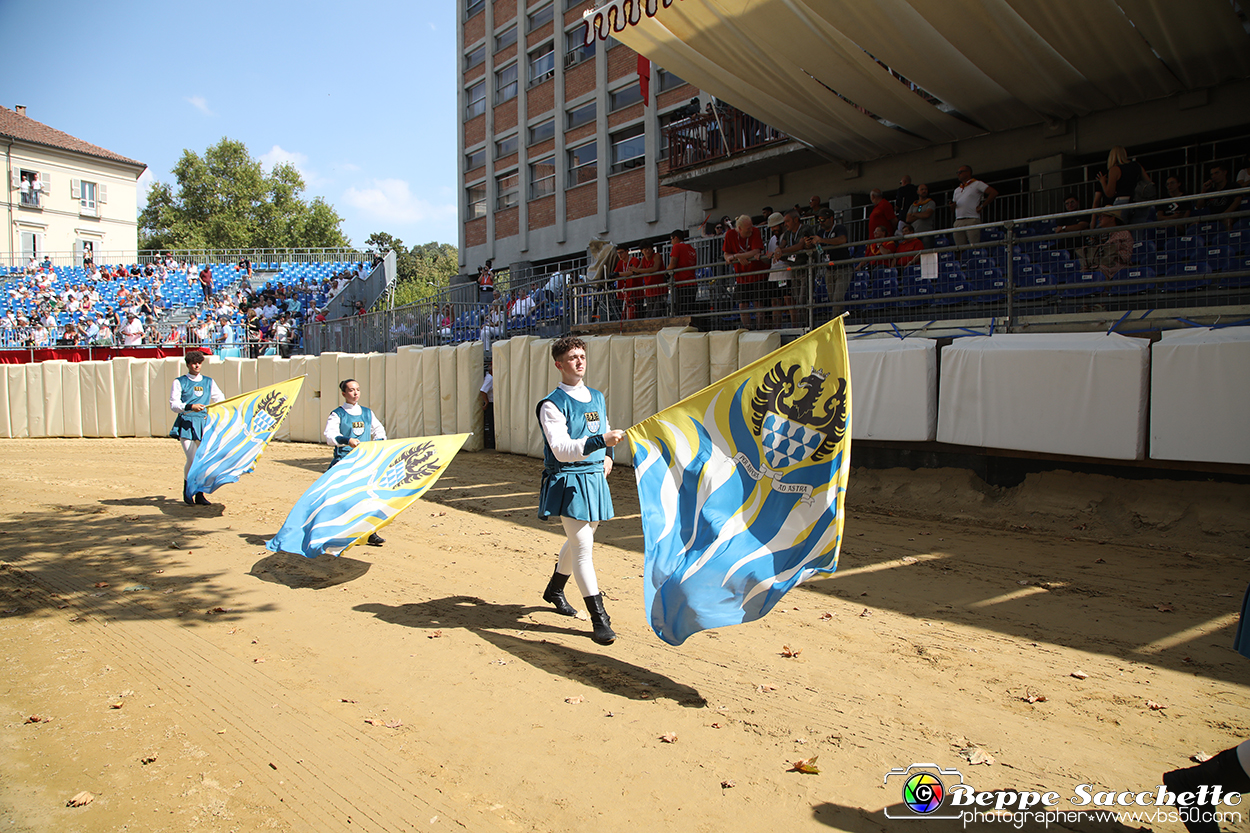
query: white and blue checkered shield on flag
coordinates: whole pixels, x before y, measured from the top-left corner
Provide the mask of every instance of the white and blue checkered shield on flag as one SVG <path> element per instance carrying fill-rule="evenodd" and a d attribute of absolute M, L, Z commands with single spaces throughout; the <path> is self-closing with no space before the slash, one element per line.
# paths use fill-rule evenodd
<path fill-rule="evenodd" d="M 825 438 L 824 434 L 804 425 L 774 413 L 768 413 L 763 422 L 761 437 L 766 460 L 773 469 L 784 469 L 804 461 L 818 448 Z"/>

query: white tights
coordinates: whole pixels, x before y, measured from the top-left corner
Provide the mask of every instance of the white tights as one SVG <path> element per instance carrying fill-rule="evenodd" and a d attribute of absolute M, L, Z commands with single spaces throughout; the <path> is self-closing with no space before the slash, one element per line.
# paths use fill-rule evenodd
<path fill-rule="evenodd" d="M 184 480 L 186 479 L 196 452 L 199 446 L 199 441 L 183 438 L 179 440 L 186 456 L 186 463 L 184 469 Z"/>
<path fill-rule="evenodd" d="M 593 537 L 598 525 L 597 521 L 591 522 L 561 517 L 567 539 L 560 551 L 556 571 L 563 575 L 572 574 L 584 598 L 597 595 L 599 592 L 592 559 Z"/>

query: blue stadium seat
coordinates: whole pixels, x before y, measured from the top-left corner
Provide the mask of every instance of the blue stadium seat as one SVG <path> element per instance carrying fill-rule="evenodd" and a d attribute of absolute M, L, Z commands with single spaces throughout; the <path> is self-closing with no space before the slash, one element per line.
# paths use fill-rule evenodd
<path fill-rule="evenodd" d="M 1144 267 L 1125 267 L 1115 273 L 1113 280 L 1118 281 L 1126 281 L 1136 279 L 1155 277 L 1155 272 L 1152 268 Z M 1127 283 L 1117 286 L 1112 286 L 1107 289 L 1109 295 L 1116 296 L 1139 294 L 1154 289 L 1154 284 L 1134 283 Z"/>
<path fill-rule="evenodd" d="M 1211 271 L 1205 261 L 1191 261 L 1189 262 L 1181 262 L 1171 265 L 1165 275 L 1169 277 L 1180 277 L 1184 280 L 1170 281 L 1161 285 L 1162 290 L 1171 292 L 1188 291 L 1206 286 L 1209 281 L 1205 276 Z"/>
<path fill-rule="evenodd" d="M 1239 272 L 1246 273 L 1241 275 L 1231 274 L 1225 274 L 1220 277 L 1220 286 L 1231 288 L 1250 286 L 1250 254 L 1244 254 L 1235 258 L 1230 259 L 1227 272 Z"/>
<path fill-rule="evenodd" d="M 1007 282 L 1002 270 L 996 267 L 982 269 L 975 274 L 975 290 L 986 293 L 973 296 L 972 301 L 978 304 L 993 304 L 1005 301 Z M 985 292 L 992 289 L 994 292 Z"/>
<path fill-rule="evenodd" d="M 1026 266 L 1021 269 L 1017 279 L 1017 286 L 1020 290 L 1017 296 L 1018 300 L 1027 302 L 1045 299 L 1051 296 L 1055 293 L 1056 280 L 1052 273 L 1036 266 Z"/>

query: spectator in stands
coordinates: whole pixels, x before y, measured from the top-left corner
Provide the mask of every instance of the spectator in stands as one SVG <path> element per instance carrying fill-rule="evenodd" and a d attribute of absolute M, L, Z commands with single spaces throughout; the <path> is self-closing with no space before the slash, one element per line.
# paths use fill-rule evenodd
<path fill-rule="evenodd" d="M 878 226 L 873 231 L 873 239 L 866 244 L 865 251 L 865 259 L 858 264 L 857 268 L 861 270 L 873 270 L 892 267 L 894 262 L 892 258 L 887 258 L 883 256 L 895 254 L 896 244 L 893 240 L 888 238 L 884 227 Z"/>
<path fill-rule="evenodd" d="M 88 345 L 93 344 L 99 332 L 100 326 L 100 320 L 98 315 L 91 315 L 84 318 L 84 325 L 80 328 L 82 334 L 83 342 Z"/>
<path fill-rule="evenodd" d="M 771 324 L 774 329 L 780 329 L 782 325 L 782 300 L 789 277 L 787 261 L 778 258 L 776 254 L 784 222 L 784 216 L 779 212 L 774 212 L 767 217 L 765 229 L 762 233 L 765 243 L 765 253 L 769 266 L 769 273 L 761 291 L 764 298 L 763 304 L 772 308 L 771 317 Z"/>
<path fill-rule="evenodd" d="M 138 346 L 142 344 L 143 336 L 143 326 L 140 322 L 136 313 L 132 311 L 127 314 L 127 321 L 118 332 L 122 338 L 124 346 Z"/>
<path fill-rule="evenodd" d="M 245 255 L 239 262 L 237 266 L 237 271 L 241 271 L 245 273 L 245 276 L 249 279 L 253 276 L 252 263 Z"/>
<path fill-rule="evenodd" d="M 778 231 L 778 245 L 774 252 L 775 261 L 784 262 L 788 270 L 788 277 L 782 286 L 781 301 L 783 306 L 790 307 L 788 314 L 791 326 L 799 326 L 801 318 L 805 317 L 802 309 L 808 302 L 807 294 L 809 279 L 810 246 L 805 242 L 816 233 L 812 225 L 802 223 L 797 210 L 789 210 L 783 217 L 782 224 Z"/>
<path fill-rule="evenodd" d="M 196 323 L 192 332 L 194 339 L 194 343 L 201 346 L 209 344 L 212 333 L 212 329 L 210 321 L 205 318 Z"/>
<path fill-rule="evenodd" d="M 876 238 L 876 229 L 881 228 L 885 230 L 886 236 L 891 236 L 896 232 L 897 220 L 893 206 L 882 197 L 881 189 L 873 189 L 870 193 L 870 200 L 873 206 L 868 219 L 868 231 L 870 238 Z"/>
<path fill-rule="evenodd" d="M 94 346 L 113 346 L 114 342 L 114 334 L 113 329 L 106 317 L 100 324 L 93 342 Z"/>
<path fill-rule="evenodd" d="M 697 252 L 694 247 L 685 242 L 687 233 L 682 229 L 674 229 L 670 234 L 670 251 L 668 269 L 673 275 L 675 296 L 674 314 L 678 316 L 690 316 L 694 314 L 698 286 L 695 268 L 697 264 Z"/>
<path fill-rule="evenodd" d="M 1118 271 L 1131 264 L 1133 240 L 1132 235 L 1122 228 L 1123 222 L 1119 211 L 1105 210 L 1096 215 L 1101 230 L 1106 234 L 1100 242 L 1082 248 L 1078 254 L 1084 271 L 1100 270 L 1107 280 L 1111 280 Z"/>
<path fill-rule="evenodd" d="M 901 227 L 911 206 L 918 197 L 918 186 L 913 184 L 910 175 L 904 174 L 901 178 L 894 202 L 894 209 L 899 222 L 896 230 L 901 231 Z"/>
<path fill-rule="evenodd" d="M 25 273 L 28 275 L 33 275 L 37 273 L 39 268 L 38 263 L 35 256 L 32 254 L 28 259 L 25 269 Z"/>
<path fill-rule="evenodd" d="M 527 326 L 526 317 L 533 313 L 535 308 L 535 303 L 532 297 L 528 294 L 519 294 L 509 311 L 509 320 L 510 326 L 520 327 Z"/>
<path fill-rule="evenodd" d="M 481 302 L 488 303 L 492 301 L 494 297 L 494 280 L 493 271 L 489 264 L 485 264 L 479 268 L 477 280 L 479 292 L 479 299 Z"/>
<path fill-rule="evenodd" d="M 1083 216 L 1071 216 L 1073 217 L 1061 218 L 1056 224 L 1054 231 L 1061 234 L 1083 231 L 1090 228 L 1090 220 Z M 1070 194 L 1065 198 L 1064 211 L 1069 213 L 1080 211 L 1080 203 L 1078 197 L 1074 194 Z"/>
<path fill-rule="evenodd" d="M 921 237 L 906 237 L 908 238 L 896 241 L 895 252 L 898 256 L 895 262 L 896 267 L 901 269 L 911 264 L 919 262 L 919 252 L 926 247 Z M 915 233 L 913 226 L 904 222 L 900 228 L 900 235 L 911 235 Z"/>
<path fill-rule="evenodd" d="M 814 260 L 823 265 L 825 283 L 830 295 L 830 301 L 836 306 L 843 298 L 851 277 L 851 270 L 845 260 L 848 256 L 848 251 L 845 247 L 848 242 L 849 234 L 845 225 L 837 222 L 835 213 L 830 208 L 822 208 L 817 213 L 817 222 L 815 232 L 806 242 L 808 247 L 815 249 Z"/>
<path fill-rule="evenodd" d="M 502 337 L 504 320 L 501 300 L 498 293 L 494 293 L 492 301 L 486 314 L 480 334 L 480 338 L 483 343 L 484 353 L 490 355 L 492 341 Z"/>
<path fill-rule="evenodd" d="M 1225 163 L 1218 163 L 1211 166 L 1209 177 L 1203 184 L 1201 193 L 1213 195 L 1197 201 L 1197 207 L 1205 210 L 1207 214 L 1215 217 L 1219 215 L 1238 212 L 1242 202 L 1242 194 L 1231 195 L 1219 193 L 1231 189 L 1228 176 L 1229 168 Z M 1234 220 L 1226 218 L 1225 223 L 1227 228 L 1232 229 Z"/>
<path fill-rule="evenodd" d="M 965 246 L 970 243 L 975 246 L 980 244 L 981 232 L 979 228 L 968 231 L 959 231 L 963 227 L 977 225 L 982 222 L 981 212 L 991 204 L 998 194 L 996 189 L 974 177 L 970 166 L 964 165 L 957 170 L 957 176 L 960 184 L 954 191 L 949 206 L 955 209 L 955 214 L 953 238 L 956 245 Z"/>
<path fill-rule="evenodd" d="M 32 204 L 31 195 L 31 186 L 27 174 L 22 173 L 20 183 L 20 201 L 22 205 L 28 205 Z"/>
<path fill-rule="evenodd" d="M 43 187 L 43 184 L 37 171 L 32 174 L 31 187 L 31 194 L 32 204 L 36 206 L 40 206 Z"/>
<path fill-rule="evenodd" d="M 639 264 L 636 268 L 634 274 L 641 277 L 644 288 L 644 317 L 651 318 L 665 317 L 668 313 L 668 277 L 664 270 L 664 263 L 657 254 L 655 244 L 649 241 L 640 244 Z"/>
<path fill-rule="evenodd" d="M 740 313 L 740 325 L 747 330 L 753 328 L 749 309 L 754 305 L 758 322 L 762 325 L 762 312 L 765 305 L 766 278 L 767 262 L 762 259 L 765 253 L 764 241 L 748 215 L 740 215 L 725 235 L 722 246 L 725 262 L 731 266 L 735 273 L 735 287 L 734 294 Z"/>
<path fill-rule="evenodd" d="M 621 302 L 623 307 L 623 319 L 632 320 L 642 316 L 644 300 L 642 288 L 644 284 L 644 278 L 635 272 L 641 262 L 641 252 L 618 253 L 617 265 L 617 280 L 618 298 Z"/>
<path fill-rule="evenodd" d="M 1190 216 L 1192 203 L 1181 198 L 1186 196 L 1179 179 L 1175 176 L 1169 176 L 1164 183 L 1167 193 L 1174 201 L 1161 206 L 1156 219 L 1176 224 L 1168 228 L 1169 235 L 1178 234 L 1184 223 Z"/>
<path fill-rule="evenodd" d="M 814 221 L 819 211 L 825 206 L 818 195 L 814 195 L 809 200 L 808 206 L 802 214 L 802 218 L 810 218 Z"/>
<path fill-rule="evenodd" d="M 206 263 L 199 273 L 199 281 L 204 302 L 207 302 L 211 300 L 213 293 L 213 277 L 211 267 Z"/>
<path fill-rule="evenodd" d="M 930 198 L 927 183 L 916 186 L 917 190 L 916 197 L 903 213 L 904 217 L 904 222 L 912 227 L 915 233 L 927 234 L 935 229 L 937 203 Z M 924 243 L 927 245 L 927 238 Z"/>
<path fill-rule="evenodd" d="M 72 322 L 66 324 L 60 337 L 57 342 L 57 346 L 76 346 L 80 344 L 80 337 L 76 326 Z"/>
<path fill-rule="evenodd" d="M 50 342 L 52 337 L 44 321 L 38 319 L 32 328 L 31 333 L 30 346 L 38 348 L 50 346 Z"/>
<path fill-rule="evenodd" d="M 118 312 L 111 306 L 106 306 L 106 313 L 105 311 L 104 319 L 111 329 L 116 330 L 120 329 L 121 325 L 121 318 Z"/>
<path fill-rule="evenodd" d="M 494 430 L 494 400 L 492 366 L 491 360 L 486 358 L 484 380 L 479 392 L 479 398 L 483 411 L 483 433 L 484 447 L 488 449 L 496 448 Z"/>
<path fill-rule="evenodd" d="M 280 314 L 272 330 L 272 336 L 278 351 L 280 357 L 289 359 L 291 350 L 291 341 L 292 329 L 285 313 Z"/>
<path fill-rule="evenodd" d="M 445 339 L 449 339 L 452 334 L 453 315 L 451 305 L 445 304 L 438 319 L 439 334 Z"/>
<path fill-rule="evenodd" d="M 1125 204 L 1132 201 L 1135 189 L 1144 176 L 1148 177 L 1140 164 L 1129 159 L 1126 149 L 1122 146 L 1113 146 L 1109 152 L 1106 171 L 1096 173 L 1097 186 L 1095 191 L 1094 208 Z"/>

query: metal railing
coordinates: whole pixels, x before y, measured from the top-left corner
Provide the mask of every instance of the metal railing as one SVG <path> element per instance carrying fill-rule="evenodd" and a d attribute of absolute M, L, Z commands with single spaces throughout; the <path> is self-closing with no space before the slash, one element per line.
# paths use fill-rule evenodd
<path fill-rule="evenodd" d="M 788 136 L 754 117 L 732 107 L 723 105 L 707 112 L 685 118 L 666 127 L 668 143 L 668 171 L 672 173 L 697 166 L 741 152 L 789 140 Z"/>
<path fill-rule="evenodd" d="M 341 262 L 348 263 L 371 262 L 374 254 L 347 248 L 266 248 L 262 249 L 185 249 L 151 250 L 119 249 L 111 250 L 96 249 L 89 254 L 97 266 L 144 265 L 172 256 L 176 261 L 195 264 L 234 264 L 246 258 L 256 267 L 270 272 L 284 263 Z M 33 253 L 38 264 L 47 259 L 55 267 L 84 266 L 84 252 L 79 250 L 66 251 L 12 252 L 8 259 L 7 268 L 24 267 Z"/>
<path fill-rule="evenodd" d="M 1250 210 L 1224 216 L 1152 221 L 1100 229 L 1056 231 L 1056 226 L 1090 218 L 1090 211 L 1048 214 L 886 239 L 892 243 L 919 238 L 925 247 L 902 255 L 917 261 L 899 266 L 896 251 L 867 256 L 861 243 L 815 248 L 798 253 L 808 260 L 735 274 L 723 260 L 720 237 L 692 240 L 698 254 L 694 284 L 678 285 L 673 272 L 664 268 L 654 304 L 633 305 L 634 321 L 654 316 L 659 327 L 671 316 L 705 330 L 746 328 L 807 330 L 847 310 L 852 325 L 918 332 L 942 322 L 947 329 L 976 326 L 999 331 L 1018 331 L 1044 326 L 1095 330 L 1133 310 L 1174 319 L 1250 315 Z M 490 304 L 444 293 L 419 305 L 307 326 L 329 335 L 308 337 L 309 353 L 320 349 L 389 351 L 402 344 L 440 345 L 483 339 L 487 326 L 491 342 L 517 334 L 549 336 L 631 320 L 629 290 L 615 276 L 588 278 L 586 259 L 578 259 L 568 268 L 543 276 L 540 269 L 507 277 L 512 309 L 501 303 L 502 324 L 490 324 Z M 1154 209 L 1177 201 L 1167 198 L 1114 207 L 1121 213 Z M 1130 238 L 1126 257 L 1107 243 L 1117 230 Z M 972 235 L 967 243 L 955 243 L 955 233 Z M 667 247 L 661 247 L 656 256 L 667 264 Z M 1249 196 L 1250 187 L 1223 192 Z M 1183 198 L 1192 205 L 1204 195 Z"/>

